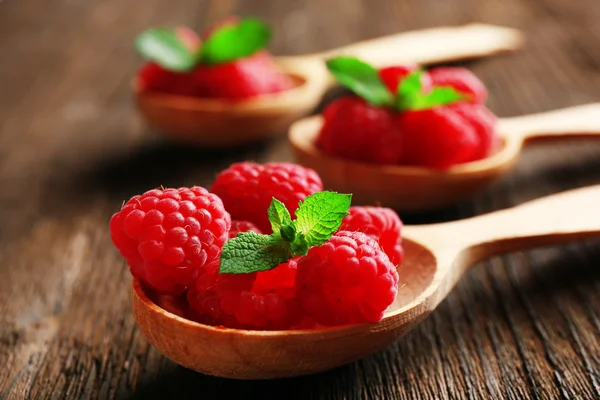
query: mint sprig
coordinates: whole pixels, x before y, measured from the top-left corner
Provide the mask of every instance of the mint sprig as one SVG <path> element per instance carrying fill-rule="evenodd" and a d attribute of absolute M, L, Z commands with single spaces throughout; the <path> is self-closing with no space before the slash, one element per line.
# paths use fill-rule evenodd
<path fill-rule="evenodd" d="M 470 96 L 448 86 L 435 86 L 429 91 L 425 92 L 421 80 L 424 71 L 420 69 L 413 71 L 401 80 L 395 93 L 391 92 L 380 78 L 376 69 L 367 63 L 354 57 L 340 56 L 326 61 L 327 68 L 337 81 L 374 106 L 389 108 L 396 111 L 417 110 L 422 110 L 450 104 L 461 101 L 469 100 Z"/>
<path fill-rule="evenodd" d="M 376 69 L 370 65 L 358 59 L 351 57 L 337 57 L 326 61 L 326 66 L 333 76 L 343 85 L 368 102 L 375 106 L 389 106 L 393 105 L 393 96 L 379 77 Z"/>
<path fill-rule="evenodd" d="M 292 220 L 289 212 L 281 202 L 274 198 L 268 210 L 268 216 L 274 232 L 270 235 L 258 234 L 252 231 L 240 233 L 234 238 L 224 244 L 220 260 L 220 273 L 239 274 L 269 270 L 297 255 L 306 255 L 310 247 L 321 245 L 327 240 L 339 229 L 343 218 L 347 215 L 351 202 L 351 195 L 325 191 L 313 194 L 300 203 L 298 208 L 295 212 L 296 219 Z"/>
<path fill-rule="evenodd" d="M 257 19 L 251 18 L 246 18 L 234 24 L 227 24 L 215 30 L 200 46 L 195 52 L 187 48 L 175 29 L 160 27 L 148 29 L 136 37 L 135 46 L 138 51 L 145 59 L 154 61 L 165 69 L 176 72 L 186 72 L 190 71 L 199 64 L 213 65 L 225 63 L 249 56 L 266 47 L 271 39 L 271 30 L 266 24 Z"/>

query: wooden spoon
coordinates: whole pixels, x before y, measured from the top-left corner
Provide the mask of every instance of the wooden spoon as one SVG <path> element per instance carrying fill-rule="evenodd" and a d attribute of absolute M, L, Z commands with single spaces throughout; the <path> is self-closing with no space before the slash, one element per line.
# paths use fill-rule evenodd
<path fill-rule="evenodd" d="M 322 116 L 313 116 L 299 121 L 290 126 L 289 139 L 298 162 L 317 171 L 323 180 L 326 189 L 346 193 L 353 193 L 353 201 L 357 204 L 379 204 L 401 211 L 421 211 L 452 204 L 465 199 L 484 189 L 514 165 L 518 158 L 524 143 L 533 139 L 551 139 L 595 136 L 600 134 L 600 102 L 560 110 L 524 116 L 501 119 L 498 128 L 502 141 L 500 149 L 489 158 L 456 166 L 444 171 L 408 166 L 383 166 L 354 161 L 328 156 L 315 147 L 314 142 L 322 125 Z"/>
<path fill-rule="evenodd" d="M 133 281 L 133 312 L 140 329 L 149 342 L 168 358 L 183 366 L 203 373 L 223 377 L 245 379 L 262 379 L 297 376 L 328 370 L 351 362 L 388 346 L 424 319 L 447 295 L 462 275 L 476 262 L 495 254 L 600 235 L 600 213 L 595 212 L 600 201 L 600 185 L 561 193 L 527 203 L 517 207 L 481 216 L 449 223 L 405 227 L 404 233 L 405 261 L 398 268 L 400 279 L 397 299 L 380 322 L 313 330 L 275 331 L 248 331 L 213 327 L 193 322 L 159 307 L 138 281 Z"/>
<path fill-rule="evenodd" d="M 250 100 L 234 102 L 215 99 L 204 99 L 142 91 L 138 82 L 134 80 L 133 89 L 138 108 L 146 119 L 167 136 L 175 140 L 193 142 L 206 147 L 228 147 L 261 140 L 286 130 L 292 122 L 311 112 L 315 108 L 325 91 L 335 84 L 322 61 L 335 55 L 354 55 L 380 67 L 401 63 L 426 64 L 492 55 L 496 53 L 515 50 L 522 46 L 523 38 L 519 31 L 509 28 L 480 24 L 471 24 L 463 26 L 434 28 L 402 33 L 356 43 L 342 48 L 314 54 L 275 58 L 297 84 L 296 88 L 281 93 L 261 96 Z"/>

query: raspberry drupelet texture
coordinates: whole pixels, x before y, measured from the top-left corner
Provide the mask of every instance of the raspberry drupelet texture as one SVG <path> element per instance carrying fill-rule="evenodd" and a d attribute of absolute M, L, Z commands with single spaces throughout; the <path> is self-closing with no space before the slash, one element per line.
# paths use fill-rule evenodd
<path fill-rule="evenodd" d="M 238 233 L 242 232 L 251 231 L 261 234 L 262 233 L 258 227 L 251 222 L 247 221 L 232 220 L 231 227 L 229 234 L 229 239 L 236 237 Z"/>
<path fill-rule="evenodd" d="M 344 218 L 339 229 L 341 231 L 356 231 L 364 233 L 375 239 L 394 265 L 398 265 L 402 263 L 404 253 L 403 249 L 401 236 L 403 224 L 398 215 L 391 208 L 368 206 L 352 206 L 349 210 L 349 215 Z"/>
<path fill-rule="evenodd" d="M 161 294 L 175 295 L 183 293 L 187 287 L 194 283 L 200 271 L 213 265 L 218 265 L 222 246 L 228 239 L 228 235 L 231 225 L 231 219 L 218 196 L 210 193 L 204 188 L 198 186 L 189 188 L 154 190 L 132 197 L 110 220 L 111 240 L 126 260 L 133 276 Z"/>
<path fill-rule="evenodd" d="M 246 274 L 219 274 L 217 269 L 209 270 L 204 270 L 197 280 L 196 285 L 188 290 L 187 297 L 195 318 L 201 322 L 215 324 L 221 324 L 228 327 L 243 329 L 289 329 L 306 323 L 305 315 L 296 297 L 295 279 L 297 266 L 296 260 L 292 259 L 271 270 Z"/>
<path fill-rule="evenodd" d="M 262 164 L 251 162 L 242 162 L 233 164 L 218 175 L 210 191 L 221 197 L 226 210 L 231 214 L 233 219 L 250 221 L 256 225 L 262 233 L 271 233 L 272 229 L 267 212 L 273 197 L 282 202 L 293 217 L 298 204 L 308 196 L 322 190 L 323 184 L 318 174 L 313 170 L 293 163 L 277 162 Z"/>
<path fill-rule="evenodd" d="M 327 326 L 379 321 L 383 316 L 384 312 L 394 301 L 397 293 L 398 275 L 395 267 L 373 238 L 359 232 L 339 231 L 321 246 L 311 248 L 307 255 L 299 258 L 296 282 L 298 289 L 298 297 L 308 315 L 315 319 L 317 323 Z"/>

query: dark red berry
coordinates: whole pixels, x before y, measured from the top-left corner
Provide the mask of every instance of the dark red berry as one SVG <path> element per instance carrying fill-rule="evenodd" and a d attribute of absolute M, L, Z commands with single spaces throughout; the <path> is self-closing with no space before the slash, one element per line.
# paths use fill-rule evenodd
<path fill-rule="evenodd" d="M 375 239 L 394 265 L 400 265 L 403 259 L 403 251 L 401 235 L 403 224 L 396 212 L 389 208 L 369 206 L 352 206 L 349 210 L 349 215 L 344 218 L 339 229 L 341 231 L 357 231 L 366 234 Z"/>
<path fill-rule="evenodd" d="M 328 326 L 379 321 L 388 307 L 393 303 L 397 295 L 398 275 L 395 267 L 373 238 L 359 232 L 340 231 L 335 234 L 323 245 L 311 248 L 307 255 L 299 258 L 296 285 L 298 289 L 298 297 L 308 315 L 320 324 Z"/>
<path fill-rule="evenodd" d="M 200 271 L 208 264 L 218 261 L 222 247 L 228 238 L 231 220 L 220 199 L 201 187 L 151 190 L 141 195 L 134 196 L 111 218 L 110 227 L 112 241 L 129 265 L 132 275 L 161 294 L 178 295 L 195 281 Z"/>
<path fill-rule="evenodd" d="M 268 218 L 267 211 L 274 197 L 282 202 L 293 216 L 300 202 L 310 195 L 323 190 L 323 184 L 317 173 L 313 170 L 293 163 L 277 162 L 262 164 L 251 162 L 242 162 L 233 164 L 218 175 L 210 190 L 221 198 L 226 209 L 231 215 L 233 219 L 249 221 L 255 224 L 262 233 L 271 233 L 272 229 Z"/>
<path fill-rule="evenodd" d="M 188 291 L 188 302 L 201 322 L 207 321 L 213 324 L 221 324 L 228 327 L 242 329 L 289 329 L 305 322 L 305 315 L 296 298 L 295 278 L 297 265 L 293 259 L 286 263 L 282 264 L 271 270 L 246 274 L 219 274 L 216 269 L 212 271 L 206 270 L 200 275 L 194 288 Z"/>
<path fill-rule="evenodd" d="M 397 123 L 403 134 L 405 150 L 402 164 L 419 166 L 438 169 L 446 169 L 454 165 L 471 161 L 478 149 L 479 143 L 478 135 L 474 127 L 457 112 L 449 107 L 437 107 L 430 109 L 415 111 L 409 111 L 398 114 Z"/>
<path fill-rule="evenodd" d="M 452 110 L 458 114 L 473 127 L 478 138 L 478 145 L 476 150 L 468 161 L 475 161 L 489 157 L 497 147 L 499 143 L 499 137 L 496 131 L 497 121 L 497 117 L 488 109 L 483 104 L 460 103 L 456 103 L 449 106 Z"/>
<path fill-rule="evenodd" d="M 402 136 L 395 123 L 394 114 L 391 110 L 371 105 L 361 98 L 354 96 L 347 96 L 336 100 L 323 111 L 324 122 L 316 141 L 316 145 L 324 152 L 332 156 L 378 164 L 397 164 L 402 158 L 404 150 Z"/>
<path fill-rule="evenodd" d="M 241 100 L 256 96 L 290 90 L 294 85 L 292 79 L 281 70 L 267 51 L 262 50 L 255 53 L 253 55 L 222 64 L 208 65 L 201 64 L 196 67 L 193 73 L 193 85 L 197 96 L 208 98 L 218 98 L 234 100 Z"/>
<path fill-rule="evenodd" d="M 162 93 L 186 96 L 193 96 L 197 93 L 193 83 L 193 72 L 183 73 L 170 71 L 153 62 L 148 62 L 138 73 L 138 83 L 141 91 L 150 92 L 158 92 Z"/>

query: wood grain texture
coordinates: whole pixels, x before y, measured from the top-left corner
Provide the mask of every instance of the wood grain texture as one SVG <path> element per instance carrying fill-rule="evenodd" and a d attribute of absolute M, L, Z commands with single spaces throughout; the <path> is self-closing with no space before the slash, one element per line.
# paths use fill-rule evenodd
<path fill-rule="evenodd" d="M 178 2 L 117 0 L 36 2 L 32 0 L 5 0 L 0 3 L 0 167 L 0 218 L 0 392 L 1 399 L 181 398 L 282 398 L 349 399 L 600 399 L 600 242 L 593 241 L 496 257 L 474 268 L 423 325 L 383 352 L 336 370 L 304 378 L 250 382 L 211 378 L 178 367 L 153 350 L 136 329 L 130 307 L 129 274 L 107 236 L 108 219 L 125 198 L 153 186 L 209 185 L 217 171 L 239 159 L 288 160 L 292 156 L 285 139 L 232 152 L 201 151 L 162 141 L 137 118 L 129 91 L 130 78 L 141 62 L 131 49 L 133 35 L 151 24 L 189 24 L 199 27 L 231 12 L 256 15 L 272 23 L 277 33 L 272 46 L 274 53 L 285 55 L 314 52 L 405 30 L 481 21 L 524 29 L 529 39 L 523 52 L 468 64 L 490 88 L 489 107 L 503 118 L 597 101 L 600 90 L 600 3 L 596 0 L 407 0 L 285 1 L 183 0 Z M 528 146 L 515 170 L 474 199 L 436 212 L 401 215 L 407 223 L 436 222 L 458 219 L 503 208 L 555 192 L 600 182 L 600 144 L 592 141 Z"/>

